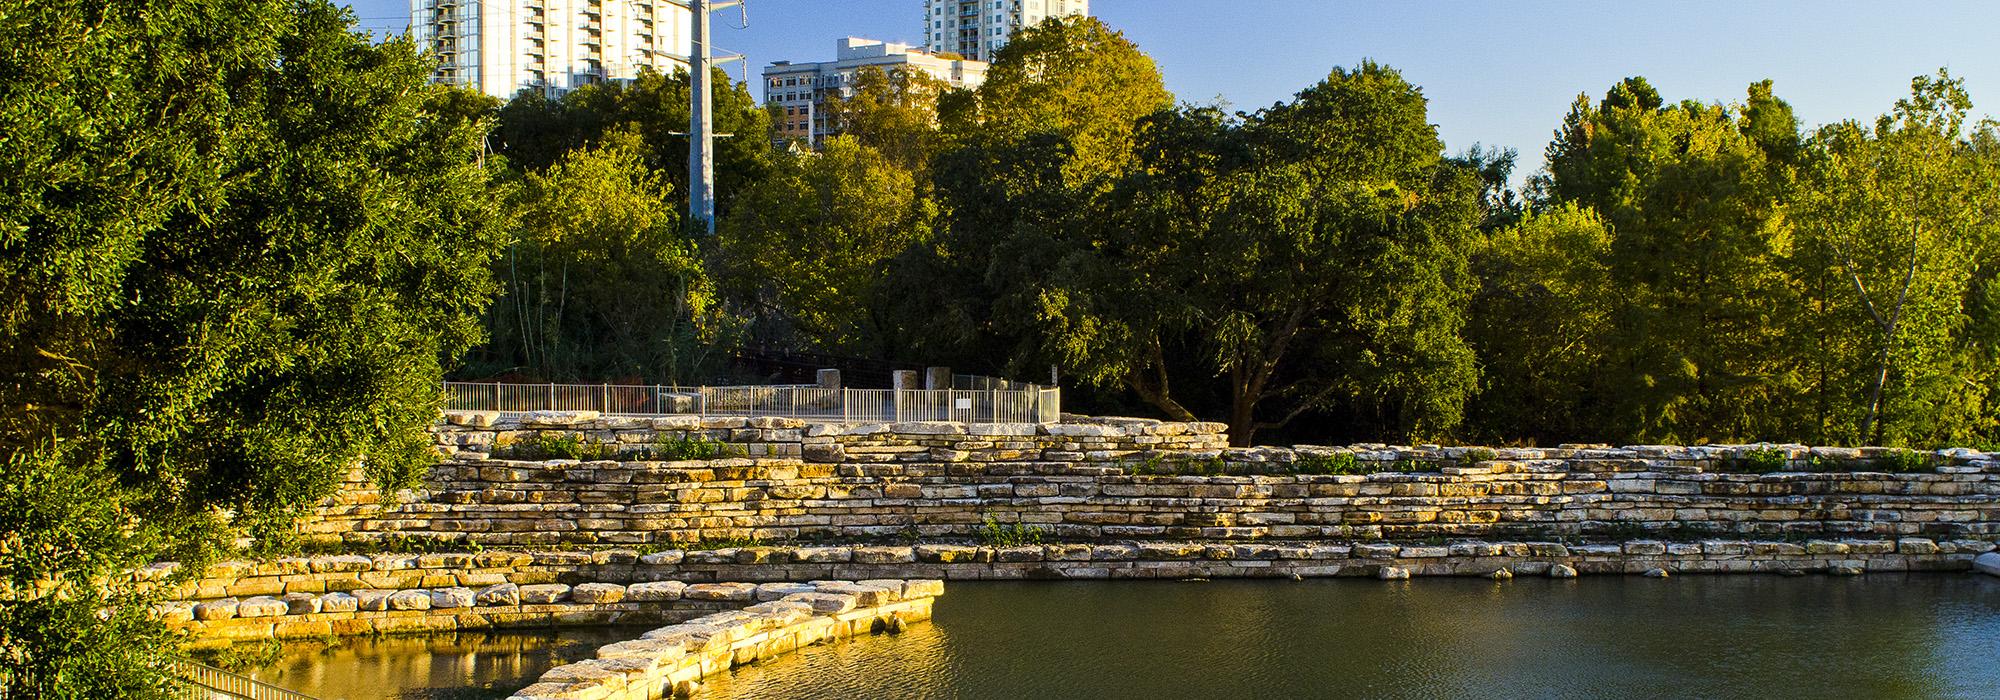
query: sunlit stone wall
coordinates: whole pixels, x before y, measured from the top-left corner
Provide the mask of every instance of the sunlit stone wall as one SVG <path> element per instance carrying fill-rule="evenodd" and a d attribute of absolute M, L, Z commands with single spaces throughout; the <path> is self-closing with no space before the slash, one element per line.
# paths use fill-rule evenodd
<path fill-rule="evenodd" d="M 682 546 L 697 543 L 870 543 L 978 541 L 996 526 L 1058 542 L 1422 542 L 1469 538 L 1590 542 L 1761 538 L 1796 543 L 1813 538 L 1984 540 L 2000 539 L 2000 456 L 1964 449 L 1925 454 L 1917 473 L 1860 472 L 1896 455 L 1889 450 L 1787 446 L 1458 448 L 1369 446 L 1227 449 L 1220 425 L 1117 419 L 1043 426 L 928 424 L 812 425 L 782 418 L 601 418 L 588 414 L 543 414 L 501 421 L 493 414 L 455 414 L 435 429 L 440 448 L 449 455 L 419 490 L 395 495 L 394 503 L 360 480 L 304 527 L 316 536 L 364 543 L 394 537 L 452 538 L 492 546 L 559 545 Z M 630 452 L 671 436 L 727 442 L 741 457 L 683 462 L 492 459 L 493 445 L 545 433 L 568 435 Z M 1752 453 L 1766 464 L 1841 471 L 1737 473 Z M 1365 475 L 1310 474 L 1330 463 Z"/>

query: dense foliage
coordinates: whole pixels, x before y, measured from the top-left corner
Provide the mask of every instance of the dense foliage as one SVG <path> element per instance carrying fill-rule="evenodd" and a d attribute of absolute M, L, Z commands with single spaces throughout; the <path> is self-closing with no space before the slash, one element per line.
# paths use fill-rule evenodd
<path fill-rule="evenodd" d="M 157 661 L 173 651 L 120 571 L 163 554 L 197 564 L 237 533 L 280 537 L 294 513 L 328 495 L 348 468 L 361 463 L 383 485 L 405 484 L 433 459 L 424 430 L 435 417 L 444 367 L 480 337 L 478 318 L 492 291 L 485 264 L 495 248 L 498 216 L 479 157 L 486 124 L 465 119 L 464 96 L 425 84 L 431 68 L 408 41 L 373 42 L 350 31 L 352 16 L 324 2 L 37 2 L 0 2 L 0 175 L 0 513 L 0 696 L 28 698 L 153 696 L 163 692 Z"/>
<path fill-rule="evenodd" d="M 1804 129 L 1769 81 L 1751 84 L 1738 102 L 1670 101 L 1639 77 L 1576 101 L 1523 192 L 1511 188 L 1514 153 L 1474 147 L 1452 155 L 1430 124 L 1424 94 L 1389 66 L 1341 68 L 1286 101 L 1247 113 L 1173 102 L 1153 61 L 1122 35 L 1091 18 L 1064 18 L 1022 31 L 998 54 L 984 86 L 963 92 L 914 72 L 865 70 L 821 107 L 845 133 L 806 151 L 774 131 L 771 149 L 723 157 L 729 212 L 695 268 L 684 258 L 647 264 L 714 281 L 714 304 L 690 291 L 680 305 L 712 309 L 713 319 L 654 320 L 653 326 L 701 329 L 675 346 L 753 344 L 1030 377 L 1060 370 L 1073 408 L 1226 421 L 1236 441 L 1385 439 L 1690 442 L 1759 440 L 1920 445 L 2000 443 L 2000 405 L 1993 396 L 2000 345 L 1994 246 L 2000 187 L 1993 125 L 1975 121 L 1960 83 L 1946 74 L 1917 78 L 1911 95 L 1883 118 Z M 553 101 L 525 95 L 502 109 L 505 150 L 529 174 L 621 128 L 657 145 L 681 114 L 635 107 L 665 101 L 675 79 L 650 76 L 631 87 L 597 87 Z M 631 342 L 656 351 L 669 341 L 593 331 L 569 335 L 572 348 Z M 596 379 L 628 369 L 564 369 L 520 361 L 531 375 Z M 674 183 L 677 153 L 640 159 Z M 755 121 L 737 87 L 724 99 L 744 127 Z M 496 313 L 496 338 L 512 333 Z"/>

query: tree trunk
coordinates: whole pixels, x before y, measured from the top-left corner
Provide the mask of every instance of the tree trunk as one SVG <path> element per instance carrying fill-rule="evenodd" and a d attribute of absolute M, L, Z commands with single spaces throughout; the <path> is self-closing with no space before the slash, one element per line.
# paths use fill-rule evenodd
<path fill-rule="evenodd" d="M 1232 403 L 1228 424 L 1229 428 L 1230 444 L 1236 447 L 1250 447 L 1258 426 L 1254 418 L 1256 399 L 1245 395 L 1238 390 L 1236 399 Z"/>

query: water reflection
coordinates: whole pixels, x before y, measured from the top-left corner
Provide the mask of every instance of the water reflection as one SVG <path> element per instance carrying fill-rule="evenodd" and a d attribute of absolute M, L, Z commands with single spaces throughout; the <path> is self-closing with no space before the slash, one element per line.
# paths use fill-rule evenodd
<path fill-rule="evenodd" d="M 252 673 L 258 679 L 329 700 L 367 700 L 386 698 L 417 700 L 464 700 L 503 698 L 535 681 L 545 670 L 564 663 L 591 657 L 598 646 L 639 637 L 648 627 L 583 629 L 542 632 L 477 632 L 287 643 L 278 661 Z"/>
<path fill-rule="evenodd" d="M 1408 582 L 1322 581 L 954 583 L 937 605 L 935 621 L 902 634 L 813 648 L 711 680 L 705 698 L 1332 697 L 1857 697 L 2000 697 L 2000 579 L 1967 575 L 1871 575 L 1855 578 L 1730 577 L 1523 579 L 1505 583 L 1466 579 L 1422 579 Z"/>

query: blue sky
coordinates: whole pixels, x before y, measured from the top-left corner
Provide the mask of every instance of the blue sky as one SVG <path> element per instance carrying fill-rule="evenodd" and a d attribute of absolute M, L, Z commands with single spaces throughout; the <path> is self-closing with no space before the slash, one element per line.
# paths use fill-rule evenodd
<path fill-rule="evenodd" d="M 1093 13 L 1124 32 L 1159 63 L 1169 86 L 1182 100 L 1207 103 L 1221 98 L 1238 110 L 1250 110 L 1284 100 L 1338 67 L 1369 58 L 1398 68 L 1431 99 L 1431 117 L 1454 153 L 1477 142 L 1520 149 L 1524 171 L 1537 168 L 1550 136 L 1578 92 L 1598 95 L 1624 76 L 1645 75 L 1669 100 L 1736 101 L 1749 83 L 1769 77 L 1808 126 L 1884 113 L 1906 92 L 1910 77 L 1946 66 L 1966 81 L 1980 115 L 2000 115 L 2000 1 L 1700 0 L 1547 0 L 1423 2 L 1390 0 L 1093 0 Z M 921 0 L 750 0 L 750 27 L 738 30 L 734 11 L 717 15 L 717 47 L 747 54 L 752 75 L 773 60 L 830 60 L 836 39 L 848 35 L 914 42 L 920 37 Z M 400 33 L 407 25 L 408 0 L 360 0 L 352 3 L 366 28 Z"/>

